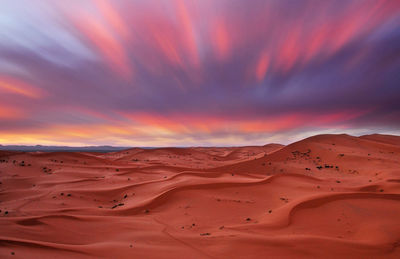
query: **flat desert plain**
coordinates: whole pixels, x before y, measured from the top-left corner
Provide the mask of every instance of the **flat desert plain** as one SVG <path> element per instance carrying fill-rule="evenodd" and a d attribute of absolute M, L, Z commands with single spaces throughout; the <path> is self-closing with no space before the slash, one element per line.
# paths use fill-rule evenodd
<path fill-rule="evenodd" d="M 22 152 L 0 151 L 0 258 L 247 258 L 400 258 L 400 137 L 376 134 L 358 137 L 346 135 L 318 135 L 287 145 L 271 144 L 263 146 L 234 147 L 168 148 L 146 149 L 137 148 L 111 153 L 55 152 Z"/>

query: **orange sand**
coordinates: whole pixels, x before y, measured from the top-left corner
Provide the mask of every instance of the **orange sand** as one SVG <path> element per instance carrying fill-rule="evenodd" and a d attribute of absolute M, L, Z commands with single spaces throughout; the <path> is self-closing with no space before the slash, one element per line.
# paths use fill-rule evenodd
<path fill-rule="evenodd" d="M 137 148 L 124 151 L 104 154 L 92 153 L 28 153 L 0 151 L 0 258 L 247 258 L 400 258 L 400 137 L 380 135 L 354 137 L 347 135 L 319 135 L 285 146 L 274 144 L 258 147 L 218 148 L 166 148 L 147 150 Z"/>

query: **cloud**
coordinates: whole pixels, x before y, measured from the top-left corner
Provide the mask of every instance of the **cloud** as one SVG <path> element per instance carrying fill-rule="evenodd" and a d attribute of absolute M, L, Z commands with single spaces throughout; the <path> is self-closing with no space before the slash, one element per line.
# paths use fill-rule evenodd
<path fill-rule="evenodd" d="M 348 132 L 395 132 L 399 130 L 400 100 L 399 78 L 400 64 L 400 6 L 398 1 L 278 1 L 210 1 L 110 1 L 104 0 L 56 2 L 47 0 L 36 3 L 25 1 L 23 5 L 5 0 L 0 11 L 0 130 L 3 143 L 73 143 L 141 145 L 260 144 L 270 141 L 284 141 L 292 136 L 302 136 L 310 133 L 342 130 Z"/>

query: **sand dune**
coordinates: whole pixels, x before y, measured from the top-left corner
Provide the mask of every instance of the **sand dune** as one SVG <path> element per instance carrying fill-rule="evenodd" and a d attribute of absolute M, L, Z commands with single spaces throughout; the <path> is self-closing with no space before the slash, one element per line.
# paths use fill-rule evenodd
<path fill-rule="evenodd" d="M 400 136 L 372 135 L 357 137 L 346 135 L 319 135 L 285 146 L 276 144 L 250 147 L 211 147 L 142 149 L 138 148 L 105 154 L 80 152 L 28 153 L 0 151 L 0 258 L 400 258 Z"/>

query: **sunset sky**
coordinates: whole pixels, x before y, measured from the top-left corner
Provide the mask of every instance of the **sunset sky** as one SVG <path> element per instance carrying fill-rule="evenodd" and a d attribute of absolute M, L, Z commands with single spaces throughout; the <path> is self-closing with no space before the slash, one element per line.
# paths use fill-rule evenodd
<path fill-rule="evenodd" d="M 274 142 L 286 143 L 320 133 L 347 133 L 356 135 L 374 133 L 400 134 L 400 1 L 365 0 L 361 1 L 245 0 L 84 0 L 55 1 L 51 0 L 2 0 L 0 10 L 0 144 L 156 146 L 189 146 L 212 145 L 221 146 L 263 144 Z"/>

